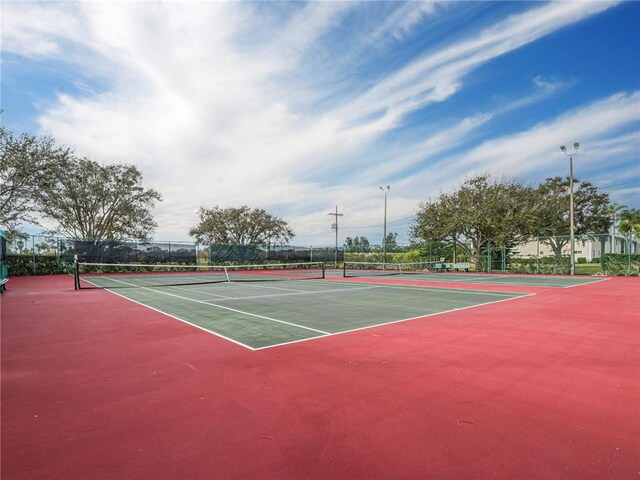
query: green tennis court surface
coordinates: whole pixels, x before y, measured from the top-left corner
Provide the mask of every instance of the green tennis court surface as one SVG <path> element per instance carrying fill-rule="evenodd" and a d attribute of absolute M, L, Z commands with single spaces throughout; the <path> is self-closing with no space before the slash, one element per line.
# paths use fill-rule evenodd
<path fill-rule="evenodd" d="M 512 293 L 411 287 L 322 280 L 281 280 L 276 282 L 230 283 L 114 289 L 112 292 L 249 348 L 257 349 L 306 340 L 384 324 L 403 321 L 434 314 L 517 298 L 524 294 Z M 107 280 L 97 277 L 90 280 L 93 284 L 103 287 L 113 286 Z"/>
<path fill-rule="evenodd" d="M 571 287 L 606 280 L 606 277 L 569 276 L 539 275 L 495 274 L 453 273 L 420 272 L 402 273 L 388 272 L 394 278 L 403 279 L 422 280 L 438 282 L 447 282 L 508 285 L 534 286 L 553 287 Z M 347 277 L 369 277 L 374 276 L 378 277 L 387 276 L 383 272 L 363 270 L 347 270 Z M 327 271 L 327 275 L 333 275 L 342 276 L 342 270 L 338 271 Z"/>

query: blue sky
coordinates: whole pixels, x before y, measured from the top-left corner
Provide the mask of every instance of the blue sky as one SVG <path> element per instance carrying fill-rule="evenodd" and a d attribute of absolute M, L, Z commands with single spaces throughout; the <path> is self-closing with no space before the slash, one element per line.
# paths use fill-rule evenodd
<path fill-rule="evenodd" d="M 97 161 L 134 163 L 142 170 L 146 185 L 158 189 L 165 197 L 154 213 L 159 224 L 155 239 L 182 240 L 197 222 L 197 208 L 247 205 L 264 208 L 289 222 L 296 233 L 295 244 L 333 244 L 330 215 L 337 205 L 342 214 L 340 237 L 366 235 L 373 244 L 382 240 L 384 198 L 378 186 L 391 185 L 388 201 L 388 229 L 407 242 L 409 226 L 420 203 L 456 187 L 466 178 L 483 171 L 536 184 L 549 176 L 568 174 L 568 162 L 557 147 L 579 141 L 582 149 L 574 159 L 575 175 L 610 193 L 612 200 L 638 209 L 640 198 L 640 2 L 407 2 L 85 2 L 2 2 L 2 122 L 13 131 L 45 134 Z"/>

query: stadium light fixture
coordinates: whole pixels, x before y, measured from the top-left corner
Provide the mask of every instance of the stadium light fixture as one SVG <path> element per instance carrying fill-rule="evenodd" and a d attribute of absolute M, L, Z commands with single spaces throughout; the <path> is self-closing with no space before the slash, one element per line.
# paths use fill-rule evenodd
<path fill-rule="evenodd" d="M 575 237 L 574 214 L 574 200 L 573 177 L 573 156 L 577 154 L 580 147 L 579 141 L 573 144 L 574 151 L 568 154 L 565 146 L 561 146 L 560 149 L 564 155 L 569 157 L 569 164 L 570 172 L 569 176 L 570 198 L 570 274 L 575 276 Z"/>
<path fill-rule="evenodd" d="M 379 188 L 384 194 L 384 214 L 383 247 L 383 263 L 386 263 L 386 248 L 387 226 L 387 196 L 390 189 L 390 185 L 386 185 L 386 189 L 381 186 Z"/>

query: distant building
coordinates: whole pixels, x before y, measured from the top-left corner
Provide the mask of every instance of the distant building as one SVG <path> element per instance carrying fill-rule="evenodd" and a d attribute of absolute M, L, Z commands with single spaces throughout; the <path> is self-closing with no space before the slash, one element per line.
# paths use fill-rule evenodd
<path fill-rule="evenodd" d="M 589 236 L 575 235 L 575 259 L 584 257 L 589 262 L 601 257 L 603 253 L 628 253 L 627 246 L 629 242 L 630 251 L 635 254 L 640 252 L 640 247 L 638 239 L 632 238 L 630 243 L 628 237 L 619 233 L 613 237 L 609 234 L 601 234 L 597 236 Z M 554 253 L 550 245 L 542 240 L 534 240 L 525 244 L 517 246 L 513 252 L 513 256 L 517 258 L 532 258 L 553 256 Z M 562 249 L 562 255 L 570 256 L 570 242 L 567 242 Z"/>

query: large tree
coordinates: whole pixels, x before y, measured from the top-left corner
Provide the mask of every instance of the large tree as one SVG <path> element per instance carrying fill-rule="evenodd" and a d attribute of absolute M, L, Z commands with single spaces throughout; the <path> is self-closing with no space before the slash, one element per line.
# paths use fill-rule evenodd
<path fill-rule="evenodd" d="M 557 257 L 561 257 L 563 248 L 570 242 L 570 207 L 569 178 L 557 176 L 548 178 L 536 188 L 535 201 L 538 205 L 538 211 L 534 231 L 536 235 L 545 237 L 543 243 L 549 245 Z M 597 187 L 589 182 L 574 179 L 574 231 L 576 235 L 597 234 L 607 232 L 612 223 L 609 202 L 609 195 L 598 191 Z"/>
<path fill-rule="evenodd" d="M 200 223 L 189 230 L 189 235 L 193 237 L 200 243 L 249 244 L 277 243 L 286 244 L 294 236 L 294 232 L 285 221 L 269 213 L 263 209 L 256 208 L 252 209 L 247 206 L 223 208 L 216 206 L 211 209 L 202 207 L 199 211 Z"/>
<path fill-rule="evenodd" d="M 398 233 L 392 232 L 388 232 L 385 241 L 386 248 L 388 251 L 391 250 L 395 249 L 397 246 L 397 241 Z"/>
<path fill-rule="evenodd" d="M 17 135 L 0 125 L 0 225 L 12 232 L 22 222 L 38 224 L 36 197 L 36 192 L 51 185 L 55 180 L 55 175 L 60 166 L 69 157 L 69 150 L 55 146 L 54 139 L 26 134 Z"/>
<path fill-rule="evenodd" d="M 536 210 L 535 204 L 531 202 L 532 189 L 517 182 L 493 177 L 488 174 L 481 174 L 467 180 L 453 193 L 444 193 L 434 200 L 422 203 L 411 228 L 411 233 L 414 239 L 432 242 L 442 242 L 462 251 L 477 262 L 483 259 L 490 245 L 511 248 L 526 240 L 531 230 L 531 219 Z"/>
<path fill-rule="evenodd" d="M 56 171 L 54 181 L 37 192 L 37 202 L 43 215 L 57 222 L 56 232 L 78 240 L 112 240 L 131 239 L 147 241 L 157 225 L 152 216 L 151 212 L 156 203 L 162 199 L 160 193 L 152 189 L 146 189 L 142 184 L 142 174 L 135 166 L 122 164 L 102 165 L 86 158 L 79 158 L 70 154 Z"/>

